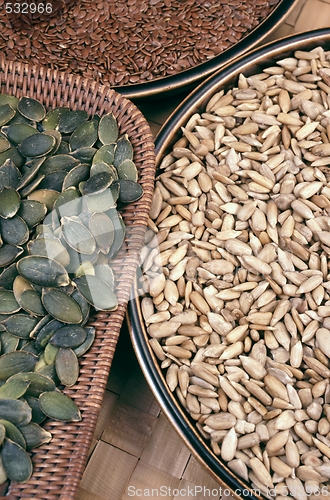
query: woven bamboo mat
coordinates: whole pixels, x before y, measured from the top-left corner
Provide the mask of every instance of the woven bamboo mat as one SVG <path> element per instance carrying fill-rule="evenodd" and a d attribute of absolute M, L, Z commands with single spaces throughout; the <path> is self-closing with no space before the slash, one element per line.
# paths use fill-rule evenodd
<path fill-rule="evenodd" d="M 175 495 L 178 488 L 189 499 L 188 492 L 200 493 L 200 487 L 205 492 L 217 493 L 217 495 L 206 495 L 211 499 L 220 499 L 219 485 L 198 463 L 178 436 L 167 419 L 162 413 L 145 380 L 132 349 L 126 325 L 124 325 L 112 365 L 106 393 L 95 432 L 88 465 L 85 471 L 76 500 L 127 500 L 132 497 L 145 498 L 156 498 L 156 490 L 164 500 L 172 499 L 174 494 L 176 500 L 181 500 L 182 496 Z M 204 498 L 204 496 L 195 496 L 192 498 Z M 231 499 L 229 495 L 221 497 Z"/>
<path fill-rule="evenodd" d="M 126 326 L 124 325 L 114 359 L 105 396 L 90 452 L 90 458 L 79 489 L 77 500 L 128 500 L 135 497 L 142 500 L 155 499 L 159 497 L 168 500 L 230 500 L 234 498 L 226 492 L 219 493 L 219 484 L 199 464 L 186 447 L 162 413 L 146 382 L 133 352 Z M 275 40 L 293 33 L 330 26 L 330 0 L 301 0 L 296 9 L 279 29 L 272 35 L 271 40 Z M 153 133 L 156 134 L 161 125 L 170 113 L 182 100 L 182 96 L 176 96 L 164 103 L 139 105 L 140 109 L 148 119 Z M 178 495 L 178 490 L 182 490 L 182 496 Z"/>

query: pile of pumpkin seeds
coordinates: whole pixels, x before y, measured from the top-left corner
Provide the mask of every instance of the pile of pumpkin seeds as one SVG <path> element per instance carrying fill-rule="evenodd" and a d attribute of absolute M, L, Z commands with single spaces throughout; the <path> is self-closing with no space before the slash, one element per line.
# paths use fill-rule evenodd
<path fill-rule="evenodd" d="M 138 200 L 143 193 L 133 159 L 133 147 L 127 135 L 120 136 L 116 120 L 112 113 L 90 118 L 86 111 L 59 107 L 47 112 L 41 102 L 28 97 L 19 98 L 0 93 L 0 350 L 0 484 L 8 479 L 19 482 L 27 482 L 32 474 L 32 462 L 27 451 L 51 440 L 52 435 L 39 425 L 48 417 L 58 420 L 75 422 L 81 420 L 81 414 L 76 404 L 57 387 L 75 385 L 79 375 L 78 358 L 90 348 L 95 337 L 95 328 L 86 326 L 91 309 L 109 311 L 116 310 L 115 279 L 109 262 L 124 243 L 125 226 L 117 207 Z"/>

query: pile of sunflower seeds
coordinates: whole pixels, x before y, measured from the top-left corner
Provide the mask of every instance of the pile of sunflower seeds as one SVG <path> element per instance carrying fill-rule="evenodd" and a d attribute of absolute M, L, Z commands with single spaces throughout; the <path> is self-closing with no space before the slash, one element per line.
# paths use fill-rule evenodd
<path fill-rule="evenodd" d="M 259 25 L 271 12 L 279 0 L 187 0 L 183 1 L 179 0 L 81 0 L 78 4 L 55 16 L 43 14 L 43 20 L 33 24 L 28 19 L 22 24 L 25 15 L 23 12 L 7 14 L 5 9 L 0 9 L 0 50 L 7 60 L 15 60 L 35 64 L 42 64 L 56 69 L 73 71 L 86 77 L 91 77 L 113 86 L 121 86 L 148 82 L 160 78 L 177 74 L 213 58 L 240 41 L 245 36 Z"/>
<path fill-rule="evenodd" d="M 0 94 L 0 289 L 0 484 L 8 479 L 20 482 L 27 482 L 32 473 L 32 463 L 27 451 L 51 440 L 51 434 L 39 426 L 47 417 L 65 421 L 78 421 L 82 419 L 78 407 L 70 398 L 58 390 L 57 386 L 73 386 L 79 378 L 79 359 L 91 346 L 95 337 L 95 328 L 86 326 L 91 310 L 114 311 L 117 307 L 114 275 L 111 269 L 110 261 L 124 243 L 125 226 L 116 206 L 136 201 L 144 194 L 137 180 L 138 175 L 133 159 L 133 147 L 127 135 L 119 136 L 118 124 L 112 113 L 89 118 L 85 111 L 66 108 L 55 108 L 48 112 L 39 101 L 26 97 L 21 98 Z"/>
<path fill-rule="evenodd" d="M 239 75 L 237 87 L 218 92 L 210 99 L 204 112 L 193 114 L 182 130 L 182 135 L 161 164 L 151 211 L 140 289 L 145 295 L 140 302 L 150 344 L 164 372 L 169 390 L 174 393 L 215 455 L 219 456 L 235 474 L 270 498 L 294 497 L 298 500 L 316 499 L 321 492 L 328 491 L 330 476 L 330 290 L 329 280 L 330 222 L 330 54 L 319 47 L 309 52 L 300 50 L 251 76 Z"/>

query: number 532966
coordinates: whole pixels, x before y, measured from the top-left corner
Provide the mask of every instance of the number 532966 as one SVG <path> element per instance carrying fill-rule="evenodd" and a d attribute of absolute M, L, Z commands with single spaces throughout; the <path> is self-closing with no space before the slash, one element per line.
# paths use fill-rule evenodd
<path fill-rule="evenodd" d="M 13 13 L 18 14 L 32 14 L 37 13 L 42 14 L 46 13 L 47 14 L 51 14 L 53 9 L 51 3 L 11 3 L 7 2 L 5 5 L 6 13 L 9 14 Z"/>

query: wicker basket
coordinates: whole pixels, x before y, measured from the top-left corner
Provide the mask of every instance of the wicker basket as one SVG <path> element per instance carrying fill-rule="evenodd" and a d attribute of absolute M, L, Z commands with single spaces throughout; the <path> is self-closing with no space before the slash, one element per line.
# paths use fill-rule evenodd
<path fill-rule="evenodd" d="M 134 147 L 134 160 L 139 172 L 139 180 L 144 190 L 144 195 L 138 202 L 130 204 L 121 212 L 127 228 L 125 242 L 113 262 L 113 269 L 117 284 L 116 290 L 119 306 L 117 310 L 111 313 L 98 313 L 90 319 L 90 325 L 96 326 L 96 339 L 92 347 L 80 360 L 80 375 L 76 386 L 64 390 L 78 405 L 82 414 L 82 421 L 73 425 L 50 421 L 44 427 L 52 433 L 53 438 L 50 443 L 34 450 L 32 457 L 34 472 L 28 483 L 24 484 L 11 483 L 7 493 L 1 499 L 16 499 L 65 500 L 74 499 L 84 470 L 112 361 L 135 275 L 136 268 L 143 243 L 153 191 L 155 166 L 154 146 L 149 125 L 139 110 L 128 100 L 116 92 L 91 80 L 41 67 L 0 60 L 0 92 L 18 96 L 29 96 L 40 100 L 48 110 L 57 106 L 66 106 L 72 109 L 84 109 L 91 115 L 112 111 L 118 122 L 120 134 L 127 133 Z"/>

